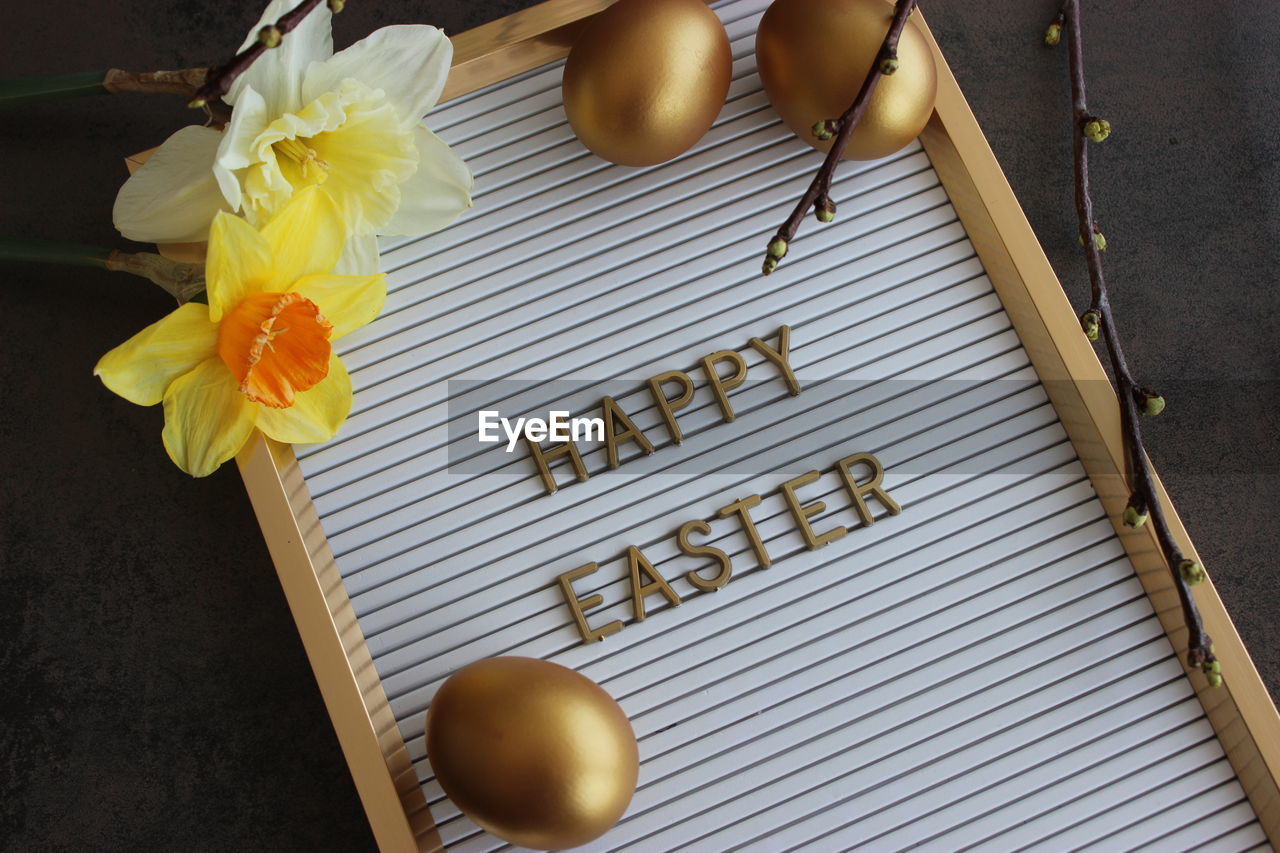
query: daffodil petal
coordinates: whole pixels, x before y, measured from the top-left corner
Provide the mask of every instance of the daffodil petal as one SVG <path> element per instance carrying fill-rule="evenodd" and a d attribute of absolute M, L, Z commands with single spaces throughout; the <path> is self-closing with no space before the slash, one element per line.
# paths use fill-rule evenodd
<path fill-rule="evenodd" d="M 211 228 L 206 268 L 206 287 L 209 303 L 209 316 L 215 322 L 220 322 L 225 313 L 237 306 L 250 293 L 268 290 L 266 286 L 271 280 L 275 264 L 271 247 L 266 238 L 241 218 L 221 212 L 215 218 Z"/>
<path fill-rule="evenodd" d="M 419 156 L 412 129 L 403 125 L 394 109 L 373 90 L 355 80 L 347 79 L 339 91 L 345 111 L 345 122 L 336 131 L 314 136 L 309 143 L 330 168 L 322 187 L 336 202 L 351 233 L 381 233 L 380 229 L 392 218 L 401 200 L 400 186 L 417 169 Z"/>
<path fill-rule="evenodd" d="M 284 36 L 279 46 L 268 50 L 233 82 L 224 100 L 238 107 L 238 100 L 246 87 L 251 87 L 263 96 L 270 116 L 296 111 L 304 102 L 301 97 L 303 74 L 311 63 L 325 60 L 333 54 L 331 26 L 332 16 L 327 3 L 322 2 L 319 7 L 308 13 L 294 30 Z M 276 23 L 282 16 L 299 4 L 302 0 L 272 0 L 257 23 L 250 31 L 241 47 L 241 51 L 255 42 L 262 27 Z"/>
<path fill-rule="evenodd" d="M 379 274 L 362 276 L 327 274 L 305 276 L 291 289 L 317 305 L 321 313 L 332 325 L 331 340 L 335 340 L 373 320 L 381 312 L 386 294 L 385 275 Z"/>
<path fill-rule="evenodd" d="M 349 413 L 352 403 L 352 388 L 349 375 L 337 356 L 333 355 L 330 359 L 327 376 L 310 389 L 296 393 L 294 405 L 280 409 L 258 406 L 257 425 L 268 437 L 287 443 L 319 443 L 333 438 Z"/>
<path fill-rule="evenodd" d="M 253 430 L 257 404 L 252 403 L 239 391 L 235 380 L 222 360 L 216 356 L 205 361 L 171 383 L 163 398 L 165 421 L 162 437 L 165 448 L 176 465 L 192 476 L 200 477 L 208 475 L 237 453 Z"/>
<path fill-rule="evenodd" d="M 163 318 L 147 327 L 103 356 L 93 370 L 108 389 L 135 404 L 149 406 L 159 403 L 172 382 L 215 354 L 218 326 L 209 319 L 207 306 L 188 302 Z"/>
<path fill-rule="evenodd" d="M 225 199 L 233 210 L 239 210 L 242 204 L 241 177 L 234 172 L 253 166 L 253 143 L 265 130 L 269 121 L 265 101 L 259 93 L 250 87 L 245 87 L 242 92 L 231 118 L 221 137 L 213 167 L 214 175 Z"/>
<path fill-rule="evenodd" d="M 380 272 L 380 255 L 377 237 L 372 232 L 349 236 L 342 255 L 332 271 L 337 275 L 371 275 Z"/>
<path fill-rule="evenodd" d="M 273 271 L 266 290 L 284 292 L 303 276 L 330 272 L 338 261 L 346 242 L 347 232 L 339 210 L 327 193 L 320 186 L 311 186 L 295 192 L 289 203 L 262 229 L 262 235 L 270 249 Z"/>
<path fill-rule="evenodd" d="M 416 124 L 436 103 L 443 89 L 452 59 L 453 49 L 449 40 L 439 28 L 423 25 L 397 25 L 382 28 L 329 58 L 308 67 L 303 78 L 302 92 L 304 102 L 336 88 L 347 78 L 359 80 L 374 89 L 381 89 L 406 125 Z"/>
<path fill-rule="evenodd" d="M 380 233 L 417 236 L 430 233 L 449 225 L 465 210 L 471 206 L 472 175 L 468 167 L 443 140 L 424 127 L 419 126 L 414 129 L 414 139 L 419 151 L 419 163 L 417 171 L 400 186 L 401 197 L 399 209 Z"/>
<path fill-rule="evenodd" d="M 181 129 L 169 137 L 138 171 L 125 182 L 117 196 L 113 210 L 115 227 L 127 238 L 144 242 L 196 242 L 206 239 L 213 216 L 227 205 L 211 170 L 222 136 L 216 130 L 192 125 Z"/>

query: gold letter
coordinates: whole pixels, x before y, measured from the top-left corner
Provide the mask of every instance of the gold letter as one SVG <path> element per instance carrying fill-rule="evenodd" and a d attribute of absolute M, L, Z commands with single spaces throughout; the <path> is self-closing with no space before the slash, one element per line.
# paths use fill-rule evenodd
<path fill-rule="evenodd" d="M 869 494 L 875 497 L 888 511 L 892 516 L 901 513 L 901 508 L 880 485 L 884 474 L 883 467 L 876 457 L 868 453 L 859 453 L 840 460 L 837 465 L 847 490 L 853 499 L 854 507 L 864 526 L 875 523 L 864 497 Z M 851 472 L 851 466 L 862 463 L 868 466 L 872 472 L 872 478 L 865 484 L 858 484 Z"/>
<path fill-rule="evenodd" d="M 687 406 L 693 398 L 694 388 L 692 379 L 682 371 L 672 370 L 654 377 L 648 380 L 648 385 L 655 402 L 661 413 L 667 429 L 674 443 L 678 445 L 682 443 L 683 436 L 674 416 L 674 412 Z M 662 386 L 669 381 L 675 381 L 683 387 L 681 393 L 677 398 L 671 399 L 665 397 Z"/>
<path fill-rule="evenodd" d="M 588 625 L 584 611 L 599 606 L 604 600 L 598 592 L 579 599 L 571 584 L 576 580 L 596 572 L 598 567 L 597 563 L 592 562 L 558 575 L 558 583 L 574 618 L 584 643 L 598 641 L 623 629 L 624 623 L 616 620 L 596 629 L 591 629 Z"/>
<path fill-rule="evenodd" d="M 732 573 L 731 557 L 721 549 L 706 545 L 692 545 L 688 538 L 690 532 L 695 530 L 704 535 L 711 533 L 711 526 L 704 521 L 694 520 L 685 523 L 678 532 L 678 544 L 681 552 L 689 556 L 710 556 L 719 566 L 719 573 L 711 579 L 704 578 L 695 571 L 689 571 L 685 577 L 693 586 L 703 591 L 714 591 L 720 589 L 730 580 Z"/>
<path fill-rule="evenodd" d="M 799 395 L 801 387 L 789 363 L 789 326 L 784 325 L 779 328 L 778 336 L 779 342 L 778 350 L 774 350 L 760 338 L 754 337 L 750 339 L 749 345 L 778 367 L 786 384 L 791 396 Z"/>
<path fill-rule="evenodd" d="M 605 426 L 605 438 L 609 466 L 613 469 L 620 467 L 617 450 L 619 444 L 627 440 L 632 440 L 648 455 L 654 452 L 653 446 L 625 413 L 610 396 L 605 396 L 602 402 L 603 418 Z M 620 433 L 616 432 L 615 420 L 624 425 L 625 429 Z"/>
<path fill-rule="evenodd" d="M 825 511 L 827 505 L 820 500 L 803 507 L 795 492 L 796 489 L 814 482 L 820 478 L 819 471 L 811 471 L 782 484 L 781 490 L 795 519 L 809 550 L 816 550 L 820 547 L 846 535 L 847 531 L 844 526 L 837 526 L 821 534 L 815 534 L 808 520 L 811 517 Z"/>
<path fill-rule="evenodd" d="M 661 592 L 674 607 L 681 604 L 680 597 L 657 571 L 643 554 L 634 546 L 628 546 L 627 552 L 633 595 L 633 607 L 636 621 L 643 621 L 646 617 L 644 598 L 656 592 Z M 642 584 L 641 570 L 652 580 L 648 584 Z"/>
<path fill-rule="evenodd" d="M 749 541 L 758 561 L 760 568 L 765 569 L 771 567 L 771 558 L 767 552 L 750 515 L 749 509 L 760 504 L 762 498 L 757 494 L 753 494 L 718 510 L 719 517 L 726 518 L 731 515 L 737 513 L 743 530 Z"/>
<path fill-rule="evenodd" d="M 742 384 L 747 374 L 747 366 L 744 359 L 738 352 L 731 350 L 724 350 L 702 358 L 702 365 L 721 411 L 724 422 L 732 422 L 736 417 L 726 393 Z M 721 378 L 715 365 L 721 361 L 734 363 L 735 369 L 733 375 Z"/>
<path fill-rule="evenodd" d="M 526 436 L 531 456 L 535 463 L 547 493 L 552 495 L 558 488 L 550 470 L 549 463 L 568 453 L 578 482 L 587 481 L 589 476 L 575 443 L 571 440 L 558 445 L 549 451 L 544 451 L 540 443 L 533 441 Z"/>

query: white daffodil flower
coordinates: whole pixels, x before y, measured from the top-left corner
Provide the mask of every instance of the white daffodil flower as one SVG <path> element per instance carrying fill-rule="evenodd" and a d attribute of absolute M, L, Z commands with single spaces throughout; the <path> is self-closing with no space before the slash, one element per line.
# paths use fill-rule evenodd
<path fill-rule="evenodd" d="M 465 163 L 420 121 L 441 95 L 452 57 L 452 46 L 441 30 L 421 24 L 384 27 L 343 51 L 333 54 L 330 10 L 323 3 L 234 82 L 225 100 L 233 105 L 232 118 L 223 130 L 190 126 L 172 135 L 122 187 L 113 210 L 116 227 L 125 237 L 149 243 L 196 242 L 206 240 L 215 214 L 221 209 L 242 214 L 255 228 L 265 225 L 301 188 L 316 186 L 336 204 L 352 237 L 339 272 L 370 272 L 378 257 L 374 234 L 421 235 L 445 227 L 470 205 L 472 177 Z M 261 27 L 278 21 L 298 0 L 273 0 L 240 49 L 254 42 Z"/>

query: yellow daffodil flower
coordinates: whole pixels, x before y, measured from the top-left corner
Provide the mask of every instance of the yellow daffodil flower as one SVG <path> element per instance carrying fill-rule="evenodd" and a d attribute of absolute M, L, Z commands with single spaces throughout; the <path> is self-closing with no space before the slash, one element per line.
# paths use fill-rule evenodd
<path fill-rule="evenodd" d="M 289 443 L 314 443 L 331 439 L 352 408 L 351 380 L 332 348 L 332 341 L 371 321 L 380 312 L 386 293 L 384 275 L 333 275 L 346 235 L 341 213 L 333 199 L 315 186 L 295 193 L 291 202 L 259 231 L 239 217 L 223 212 L 215 217 L 210 231 L 206 276 L 208 304 L 187 303 L 105 355 L 94 370 L 110 390 L 141 406 L 164 402 L 163 443 L 174 463 L 193 476 L 206 476 L 237 453 L 256 426 L 273 439 Z"/>
<path fill-rule="evenodd" d="M 300 189 L 316 185 L 336 203 L 352 236 L 351 256 L 364 263 L 344 261 L 344 271 L 374 272 L 377 262 L 375 234 L 422 235 L 449 225 L 470 203 L 472 177 L 467 166 L 420 120 L 439 98 L 451 63 L 452 45 L 438 28 L 419 25 L 387 26 L 335 55 L 332 48 L 331 13 L 323 3 L 235 81 L 225 99 L 235 107 L 224 131 L 203 127 L 185 127 L 170 137 L 120 190 L 114 209 L 115 226 L 126 237 L 145 242 L 197 242 L 204 239 L 217 210 L 240 212 L 256 228 L 267 222 Z M 298 0 L 273 0 L 243 46 L 255 40 L 260 27 L 278 21 Z"/>

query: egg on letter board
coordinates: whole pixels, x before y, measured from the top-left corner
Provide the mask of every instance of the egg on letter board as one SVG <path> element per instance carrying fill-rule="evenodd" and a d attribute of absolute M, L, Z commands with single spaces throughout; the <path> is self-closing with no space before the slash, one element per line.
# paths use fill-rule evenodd
<path fill-rule="evenodd" d="M 820 141 L 812 135 L 812 126 L 821 120 L 837 118 L 850 106 L 873 65 L 893 17 L 894 5 L 886 0 L 775 0 L 766 11 L 757 30 L 755 49 L 759 73 L 769 99 L 788 127 L 803 141 L 826 153 L 833 140 Z M 865 160 L 888 156 L 906 146 L 920 134 L 932 113 L 938 83 L 935 61 L 913 13 L 902 32 L 898 47 L 899 68 L 893 75 L 881 77 L 844 153 L 844 159 Z"/>
<path fill-rule="evenodd" d="M 731 78 L 732 58 L 727 34 L 715 13 L 701 0 L 620 0 L 594 17 L 575 41 L 564 68 L 563 101 L 568 120 L 581 142 L 599 157 L 619 165 L 647 166 L 665 162 L 688 150 L 707 132 L 722 108 Z"/>
<path fill-rule="evenodd" d="M 607 692 L 587 677 L 556 663 L 525 657 L 498 657 L 467 665 L 448 678 L 432 699 L 426 723 L 426 752 L 439 784 L 459 809 L 487 832 L 519 846 L 542 850 L 576 847 L 601 836 L 619 820 L 630 802 L 637 783 L 639 762 L 637 742 L 626 714 Z"/>

